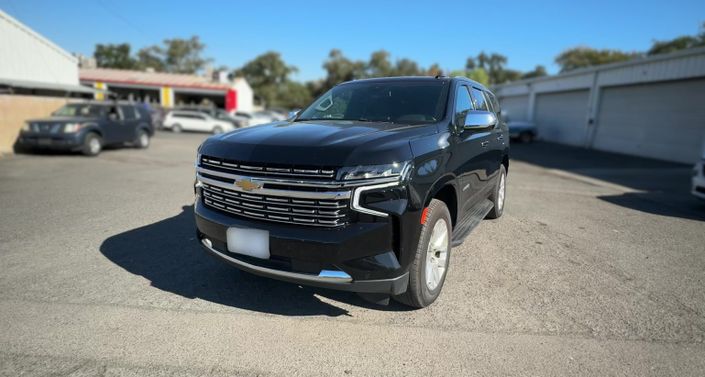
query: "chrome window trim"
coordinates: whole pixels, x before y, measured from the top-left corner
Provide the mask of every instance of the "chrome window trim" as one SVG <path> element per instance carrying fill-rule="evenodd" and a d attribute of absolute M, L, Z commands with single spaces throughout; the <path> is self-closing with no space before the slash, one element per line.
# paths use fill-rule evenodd
<path fill-rule="evenodd" d="M 359 187 L 354 190 L 353 197 L 351 203 L 351 208 L 356 211 L 376 216 L 384 217 L 388 217 L 389 214 L 364 207 L 360 204 L 360 197 L 362 193 L 373 190 L 391 187 L 398 186 L 400 182 L 393 182 L 389 183 L 374 185 Z"/>

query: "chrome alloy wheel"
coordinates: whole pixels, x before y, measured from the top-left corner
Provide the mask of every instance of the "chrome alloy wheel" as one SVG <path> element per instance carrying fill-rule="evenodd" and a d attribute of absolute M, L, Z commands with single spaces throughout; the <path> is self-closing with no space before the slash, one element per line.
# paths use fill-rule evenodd
<path fill-rule="evenodd" d="M 503 208 L 505 198 L 506 186 L 506 176 L 505 174 L 501 174 L 500 179 L 498 192 L 497 199 L 497 205 L 500 212 Z"/>
<path fill-rule="evenodd" d="M 448 256 L 449 238 L 448 226 L 445 220 L 441 218 L 437 221 L 432 230 L 427 250 L 425 274 L 426 284 L 429 290 L 433 290 L 437 288 L 445 274 Z"/>
<path fill-rule="evenodd" d="M 96 154 L 100 152 L 101 147 L 100 140 L 94 137 L 89 142 L 89 150 L 91 154 Z"/>

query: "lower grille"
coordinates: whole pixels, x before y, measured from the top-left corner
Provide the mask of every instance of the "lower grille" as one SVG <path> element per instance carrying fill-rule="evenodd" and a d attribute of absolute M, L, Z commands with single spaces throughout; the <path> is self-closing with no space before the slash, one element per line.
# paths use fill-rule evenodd
<path fill-rule="evenodd" d="M 270 221 L 314 226 L 329 227 L 337 227 L 349 223 L 349 199 L 313 199 L 244 193 L 211 184 L 203 183 L 202 188 L 203 203 L 207 206 L 216 210 L 240 216 Z"/>

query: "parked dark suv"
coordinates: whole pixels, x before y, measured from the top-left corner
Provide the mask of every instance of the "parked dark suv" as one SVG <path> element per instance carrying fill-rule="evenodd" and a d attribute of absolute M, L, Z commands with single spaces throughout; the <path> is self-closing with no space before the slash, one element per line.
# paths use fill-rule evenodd
<path fill-rule="evenodd" d="M 482 218 L 499 218 L 503 212 L 509 147 L 507 130 L 500 118 L 498 101 L 489 90 L 476 82 L 463 78 L 406 77 L 362 80 L 340 84 L 320 97 L 294 119 L 239 130 L 207 139 L 198 149 L 195 211 L 198 240 L 209 253 L 243 270 L 256 274 L 295 283 L 357 292 L 376 302 L 386 302 L 391 296 L 412 307 L 425 307 L 439 296 L 449 265 L 451 247 L 459 245 Z"/>
<path fill-rule="evenodd" d="M 71 151 L 79 151 L 86 155 L 93 156 L 99 154 L 104 146 L 129 143 L 140 148 L 148 148 L 154 129 L 150 113 L 145 107 L 139 104 L 118 102 L 97 102 L 69 103 L 53 113 L 51 117 L 42 119 L 28 120 L 20 133 L 17 143 L 19 149 L 28 150 L 45 149 Z"/>

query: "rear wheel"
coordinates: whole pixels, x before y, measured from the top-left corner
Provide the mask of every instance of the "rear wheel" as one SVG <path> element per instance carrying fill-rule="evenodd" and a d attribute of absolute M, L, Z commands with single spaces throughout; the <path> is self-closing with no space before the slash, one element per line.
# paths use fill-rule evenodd
<path fill-rule="evenodd" d="M 179 124 L 174 124 L 172 127 L 172 132 L 177 133 L 183 132 L 182 131 L 182 126 Z"/>
<path fill-rule="evenodd" d="M 94 133 L 90 133 L 85 136 L 82 149 L 82 153 L 87 156 L 96 156 L 101 152 L 102 148 L 102 140 L 99 135 Z"/>
<path fill-rule="evenodd" d="M 134 142 L 134 144 L 137 148 L 144 149 L 148 148 L 150 143 L 150 137 L 148 133 L 144 130 L 138 130 L 137 136 Z"/>
<path fill-rule="evenodd" d="M 493 192 L 489 199 L 493 202 L 493 209 L 488 213 L 487 218 L 492 219 L 496 219 L 502 216 L 505 202 L 506 198 L 506 170 L 504 165 L 500 165 L 500 175 L 498 179 Z"/>
<path fill-rule="evenodd" d="M 433 303 L 439 296 L 448 270 L 451 246 L 450 241 L 452 235 L 451 218 L 448 208 L 441 200 L 433 199 L 429 205 L 425 223 L 422 227 L 419 243 L 410 268 L 409 284 L 406 293 L 394 297 L 394 299 L 406 305 L 417 308 L 423 308 Z"/>

